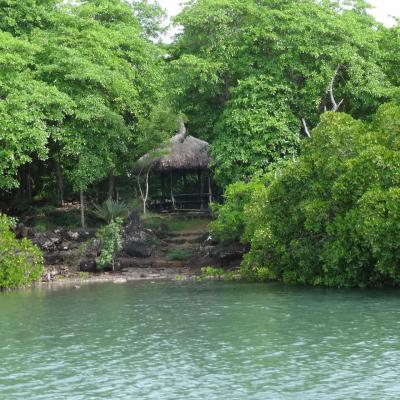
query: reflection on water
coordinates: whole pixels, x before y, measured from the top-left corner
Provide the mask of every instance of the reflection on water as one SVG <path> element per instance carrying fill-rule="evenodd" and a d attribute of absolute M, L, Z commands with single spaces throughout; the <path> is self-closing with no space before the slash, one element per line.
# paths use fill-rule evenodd
<path fill-rule="evenodd" d="M 395 291 L 361 291 L 296 288 L 277 285 L 262 285 L 211 283 L 160 283 L 147 283 L 87 285 L 78 290 L 65 288 L 54 291 L 42 290 L 0 293 L 0 396 L 1 400 L 30 399 L 133 399 L 182 400 L 245 399 L 400 399 L 400 294 Z"/>

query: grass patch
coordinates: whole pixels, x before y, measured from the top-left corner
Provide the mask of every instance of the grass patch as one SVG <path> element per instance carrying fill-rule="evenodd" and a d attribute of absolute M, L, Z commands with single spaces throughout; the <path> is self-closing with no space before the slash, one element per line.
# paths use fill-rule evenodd
<path fill-rule="evenodd" d="M 169 229 L 173 231 L 184 231 L 195 230 L 199 228 L 207 227 L 207 226 L 209 222 L 210 221 L 198 218 L 188 218 L 186 219 L 170 217 L 170 220 L 166 223 Z"/>
<path fill-rule="evenodd" d="M 162 217 L 160 215 L 148 212 L 146 215 L 141 215 L 140 217 L 145 227 L 153 230 L 160 226 L 161 223 L 164 222 Z"/>
<path fill-rule="evenodd" d="M 167 259 L 171 261 L 183 261 L 187 260 L 192 257 L 192 252 L 188 250 L 184 249 L 178 249 L 170 251 L 167 255 Z"/>
<path fill-rule="evenodd" d="M 80 211 L 76 209 L 65 210 L 51 207 L 35 209 L 33 215 L 27 218 L 27 225 L 28 225 L 36 229 L 37 231 L 42 232 L 53 230 L 59 227 L 63 227 L 67 229 L 81 228 Z M 90 213 L 87 213 L 86 218 L 87 225 L 90 227 L 97 227 L 100 225 L 97 218 L 92 217 Z"/>
<path fill-rule="evenodd" d="M 151 246 L 158 246 L 161 244 L 161 240 L 154 236 L 149 236 L 151 235 L 147 236 L 146 237 L 144 241 L 146 245 Z"/>
<path fill-rule="evenodd" d="M 85 280 L 89 279 L 90 275 L 89 272 L 80 271 L 79 274 L 80 281 L 81 280 Z"/>

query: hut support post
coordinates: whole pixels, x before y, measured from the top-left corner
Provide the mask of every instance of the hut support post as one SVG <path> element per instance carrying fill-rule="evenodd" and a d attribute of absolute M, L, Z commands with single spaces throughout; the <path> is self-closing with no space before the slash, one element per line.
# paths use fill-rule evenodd
<path fill-rule="evenodd" d="M 211 179 L 211 175 L 212 174 L 208 173 L 208 188 L 209 200 L 209 204 L 213 203 L 212 202 L 212 192 Z"/>
<path fill-rule="evenodd" d="M 201 170 L 199 170 L 198 175 L 198 177 L 200 185 L 200 209 L 203 210 L 204 208 L 204 188 L 203 171 Z"/>
<path fill-rule="evenodd" d="M 175 197 L 174 199 L 173 190 L 173 174 L 171 171 L 170 176 L 170 191 L 172 204 L 173 210 L 176 210 Z"/>

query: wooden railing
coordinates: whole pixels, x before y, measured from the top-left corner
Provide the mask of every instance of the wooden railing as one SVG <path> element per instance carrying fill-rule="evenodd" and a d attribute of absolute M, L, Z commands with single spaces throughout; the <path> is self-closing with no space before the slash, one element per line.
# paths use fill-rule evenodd
<path fill-rule="evenodd" d="M 201 194 L 175 194 L 171 197 L 164 198 L 160 196 L 153 196 L 150 200 L 149 205 L 151 209 L 160 210 L 205 210 L 209 208 L 210 199 L 213 202 L 214 200 L 213 196 L 207 193 Z"/>

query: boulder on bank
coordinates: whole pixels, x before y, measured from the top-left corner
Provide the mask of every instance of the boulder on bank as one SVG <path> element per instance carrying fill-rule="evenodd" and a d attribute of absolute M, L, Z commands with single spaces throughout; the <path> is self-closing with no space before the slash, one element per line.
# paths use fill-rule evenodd
<path fill-rule="evenodd" d="M 83 252 L 80 257 L 79 264 L 79 271 L 84 272 L 96 272 L 97 270 L 96 258 L 100 255 L 100 239 L 92 239 L 86 246 Z"/>
<path fill-rule="evenodd" d="M 122 252 L 129 256 L 133 257 L 144 258 L 150 257 L 153 253 L 154 249 L 152 245 L 155 241 L 156 237 L 154 233 L 150 230 L 144 228 L 137 211 L 133 211 L 128 217 L 122 229 L 122 238 L 123 248 Z"/>
<path fill-rule="evenodd" d="M 47 232 L 35 232 L 33 229 L 31 233 L 31 238 L 32 242 L 42 249 L 45 252 L 64 251 L 77 248 L 79 247 L 81 243 L 85 242 L 90 238 L 94 237 L 95 233 L 95 229 L 81 229 L 67 230 L 63 228 L 58 228 L 54 230 Z"/>

